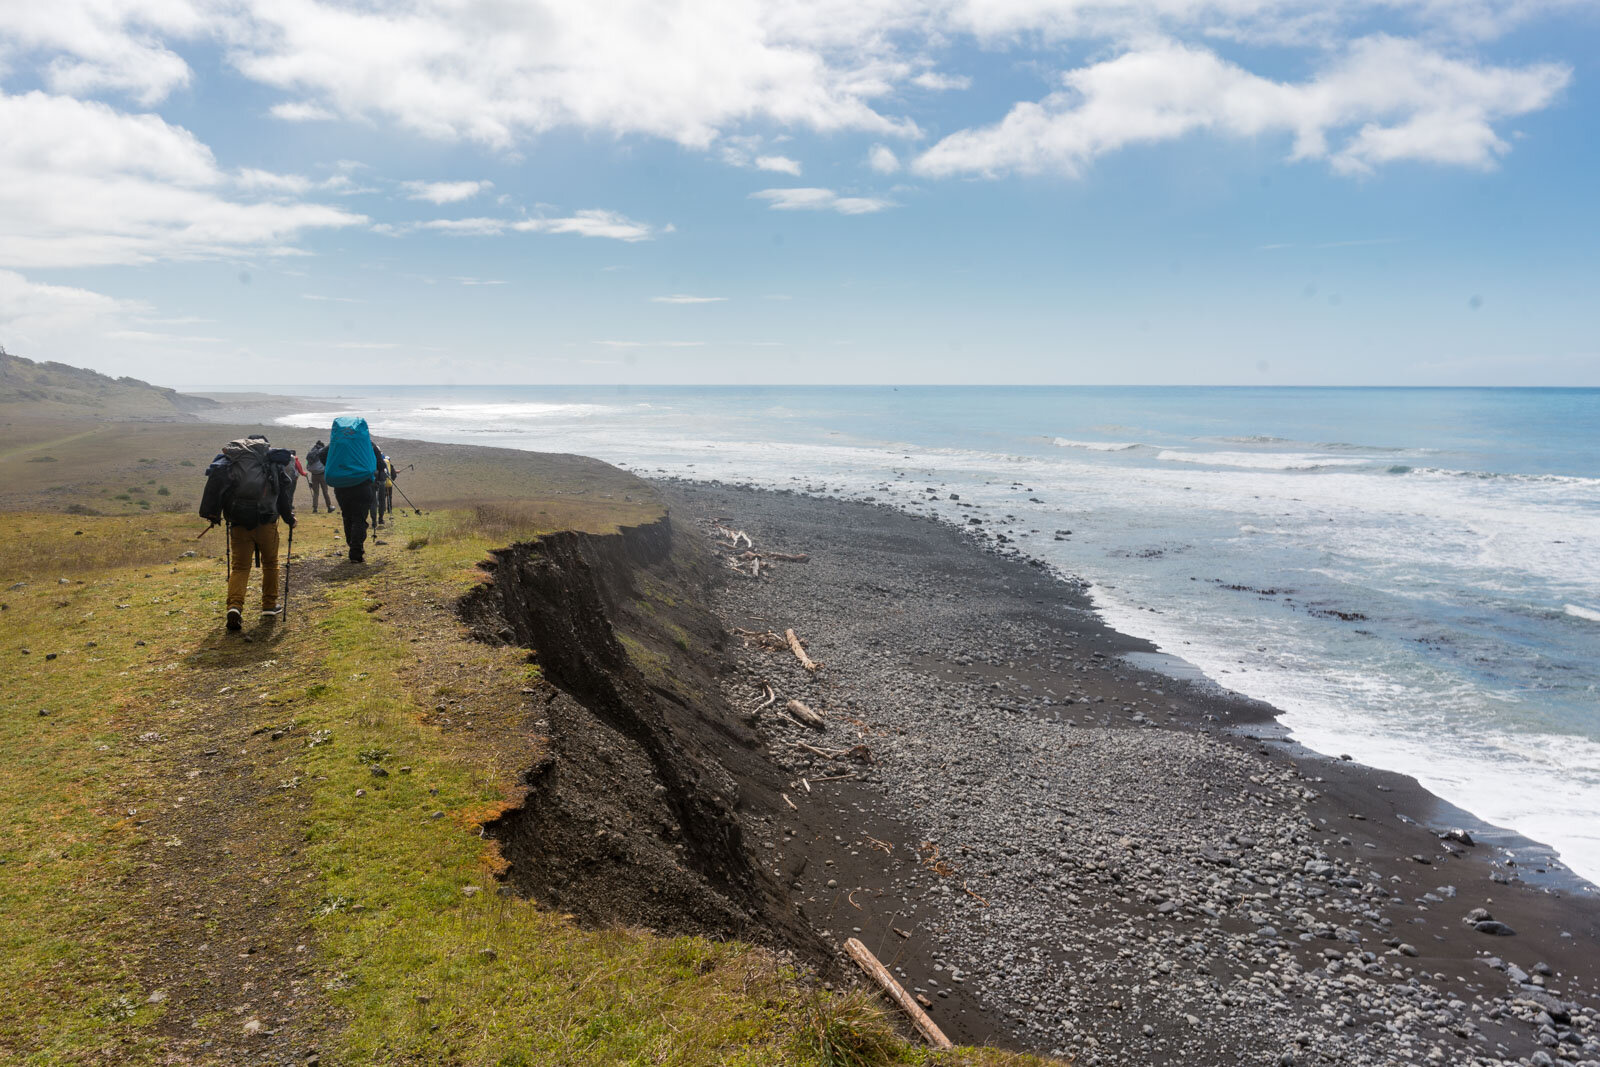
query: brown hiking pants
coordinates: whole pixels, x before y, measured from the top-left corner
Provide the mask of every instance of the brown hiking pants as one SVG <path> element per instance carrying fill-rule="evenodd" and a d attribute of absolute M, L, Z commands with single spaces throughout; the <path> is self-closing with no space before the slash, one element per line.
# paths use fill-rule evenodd
<path fill-rule="evenodd" d="M 281 590 L 281 580 L 279 562 L 279 527 L 275 521 L 249 529 L 236 525 L 230 527 L 231 566 L 228 583 L 226 607 L 243 610 L 254 554 L 259 547 L 262 567 L 262 610 L 269 611 L 278 607 Z"/>

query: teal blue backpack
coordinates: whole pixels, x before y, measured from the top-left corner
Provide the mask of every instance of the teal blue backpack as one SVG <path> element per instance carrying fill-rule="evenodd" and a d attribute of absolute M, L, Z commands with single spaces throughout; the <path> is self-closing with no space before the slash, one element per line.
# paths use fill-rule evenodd
<path fill-rule="evenodd" d="M 335 419 L 330 432 L 324 476 L 327 485 L 336 488 L 350 487 L 373 481 L 376 472 L 373 448 L 366 419 L 358 416 L 343 416 Z"/>

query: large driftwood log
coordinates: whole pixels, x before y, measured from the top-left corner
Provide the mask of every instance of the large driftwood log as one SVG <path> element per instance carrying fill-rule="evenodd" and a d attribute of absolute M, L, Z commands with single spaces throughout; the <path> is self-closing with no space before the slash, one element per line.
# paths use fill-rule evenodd
<path fill-rule="evenodd" d="M 796 657 L 807 671 L 814 672 L 820 669 L 822 664 L 814 661 L 808 656 L 803 645 L 793 628 L 785 630 L 785 639 Z"/>
<path fill-rule="evenodd" d="M 859 939 L 851 938 L 845 942 L 845 950 L 897 1005 L 905 1011 L 933 1048 L 942 1050 L 954 1048 L 952 1042 L 894 978 L 877 958 Z"/>
<path fill-rule="evenodd" d="M 790 699 L 786 705 L 786 710 L 798 720 L 817 729 L 823 729 L 825 725 L 825 720 L 823 716 L 802 702 L 796 699 Z"/>
<path fill-rule="evenodd" d="M 810 559 L 808 554 L 791 554 L 768 551 L 758 552 L 750 549 L 740 554 L 739 558 L 745 560 L 759 559 L 764 560 L 777 560 L 789 562 L 806 562 Z"/>

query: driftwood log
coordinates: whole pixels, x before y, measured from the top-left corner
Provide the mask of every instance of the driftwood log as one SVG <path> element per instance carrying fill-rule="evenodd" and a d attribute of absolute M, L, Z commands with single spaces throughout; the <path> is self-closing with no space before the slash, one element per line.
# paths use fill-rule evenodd
<path fill-rule="evenodd" d="M 786 710 L 800 722 L 818 729 L 823 729 L 825 725 L 825 720 L 823 716 L 802 702 L 796 699 L 790 699 L 786 705 Z"/>
<path fill-rule="evenodd" d="M 908 1016 L 933 1048 L 943 1050 L 954 1048 L 953 1043 L 894 978 L 877 958 L 859 939 L 851 938 L 845 942 L 845 950 L 851 957 Z"/>
<path fill-rule="evenodd" d="M 821 668 L 822 664 L 814 661 L 808 656 L 801 641 L 792 628 L 785 630 L 785 639 L 789 647 L 805 669 L 810 672 L 815 672 Z"/>

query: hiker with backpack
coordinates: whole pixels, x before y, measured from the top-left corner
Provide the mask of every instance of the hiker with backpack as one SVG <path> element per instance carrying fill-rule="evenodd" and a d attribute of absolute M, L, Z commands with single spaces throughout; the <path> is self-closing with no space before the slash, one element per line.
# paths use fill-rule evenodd
<path fill-rule="evenodd" d="M 393 469 L 390 458 L 374 445 L 376 469 L 374 488 L 375 492 L 374 496 L 373 517 L 374 527 L 381 527 L 384 523 L 386 516 L 392 519 L 393 479 Z"/>
<path fill-rule="evenodd" d="M 375 482 L 377 471 L 377 449 L 372 443 L 366 419 L 358 416 L 340 416 L 333 421 L 325 456 L 324 481 L 333 488 L 342 516 L 350 563 L 363 563 L 369 513 L 374 506 Z"/>
<path fill-rule="evenodd" d="M 294 456 L 286 449 L 273 449 L 263 435 L 253 435 L 229 442 L 206 470 L 207 479 L 198 513 L 214 525 L 227 522 L 230 562 L 226 601 L 226 629 L 237 633 L 242 627 L 242 616 L 253 559 L 259 554 L 262 573 L 261 617 L 265 622 L 275 621 L 283 610 L 280 601 L 279 518 L 292 530 L 296 524 L 293 506 Z"/>
<path fill-rule="evenodd" d="M 385 464 L 386 478 L 382 489 L 383 503 L 383 510 L 389 515 L 391 523 L 394 510 L 393 501 L 396 483 L 398 479 L 398 471 L 391 457 L 385 454 Z"/>
<path fill-rule="evenodd" d="M 314 514 L 318 511 L 319 494 L 326 505 L 327 511 L 331 513 L 335 510 L 329 487 L 324 478 L 328 448 L 320 438 L 309 451 L 305 462 L 311 493 L 311 499 Z"/>

